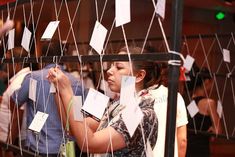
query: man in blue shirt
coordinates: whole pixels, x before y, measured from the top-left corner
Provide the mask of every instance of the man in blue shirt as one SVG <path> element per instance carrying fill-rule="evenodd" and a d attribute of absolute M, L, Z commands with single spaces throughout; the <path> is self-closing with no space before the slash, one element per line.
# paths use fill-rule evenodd
<path fill-rule="evenodd" d="M 30 74 L 26 75 L 24 80 L 20 89 L 15 92 L 12 96 L 12 98 L 16 104 L 21 105 L 24 103 L 27 103 L 27 128 L 30 124 L 38 111 L 45 113 L 49 115 L 40 133 L 35 133 L 29 130 L 27 132 L 26 143 L 26 147 L 29 147 L 30 150 L 37 152 L 42 156 L 56 156 L 58 155 L 61 143 L 63 143 L 63 128 L 57 108 L 53 93 L 50 93 L 50 87 L 51 85 L 47 79 L 48 71 L 51 67 L 59 66 L 69 78 L 72 83 L 71 85 L 73 89 L 74 95 L 82 95 L 83 90 L 80 83 L 73 76 L 68 73 L 64 71 L 62 66 L 53 63 L 46 65 L 42 70 L 35 71 Z M 42 52 L 44 56 L 61 56 L 60 42 L 52 42 L 43 46 Z M 37 84 L 36 91 L 36 100 L 34 101 L 29 98 L 29 88 L 31 79 L 36 80 Z"/>

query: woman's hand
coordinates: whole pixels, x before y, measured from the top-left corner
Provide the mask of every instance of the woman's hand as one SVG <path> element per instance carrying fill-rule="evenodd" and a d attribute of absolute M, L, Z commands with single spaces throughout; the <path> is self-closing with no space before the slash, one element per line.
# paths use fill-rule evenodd
<path fill-rule="evenodd" d="M 49 69 L 47 79 L 48 77 L 48 79 L 52 84 L 53 82 L 56 88 L 60 88 L 61 89 L 66 88 L 71 86 L 71 83 L 67 76 L 57 67 Z"/>

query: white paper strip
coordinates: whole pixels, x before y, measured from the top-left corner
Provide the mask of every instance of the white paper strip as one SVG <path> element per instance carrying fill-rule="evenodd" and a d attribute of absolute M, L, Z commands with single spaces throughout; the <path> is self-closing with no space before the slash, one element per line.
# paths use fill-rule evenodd
<path fill-rule="evenodd" d="M 130 22 L 131 21 L 130 14 L 130 0 L 115 0 L 115 9 L 116 23 L 116 27 L 123 25 Z"/>
<path fill-rule="evenodd" d="M 92 35 L 90 42 L 90 46 L 91 46 L 95 49 L 97 53 L 101 54 L 103 49 L 103 47 L 107 33 L 107 29 L 100 23 L 97 21 L 96 21 L 94 29 Z"/>
<path fill-rule="evenodd" d="M 30 31 L 26 26 L 24 29 L 23 37 L 22 38 L 21 45 L 28 53 L 29 51 L 29 47 L 32 33 Z"/>
<path fill-rule="evenodd" d="M 51 21 L 48 25 L 41 38 L 41 40 L 50 40 L 53 36 L 60 22 L 61 21 Z"/>
<path fill-rule="evenodd" d="M 191 117 L 192 119 L 199 111 L 199 110 L 194 100 L 192 101 L 191 102 L 187 107 L 188 110 Z"/>

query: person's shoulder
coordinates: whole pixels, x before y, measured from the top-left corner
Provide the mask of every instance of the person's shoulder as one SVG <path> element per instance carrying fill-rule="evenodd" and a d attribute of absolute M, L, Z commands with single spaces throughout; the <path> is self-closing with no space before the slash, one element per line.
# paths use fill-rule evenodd
<path fill-rule="evenodd" d="M 210 98 L 204 98 L 206 99 L 202 99 L 201 102 L 207 104 L 212 107 L 215 106 L 216 106 L 216 101 L 214 99 Z"/>
<path fill-rule="evenodd" d="M 215 100 L 211 98 L 206 98 L 206 97 L 202 99 L 201 98 L 200 103 L 214 104 L 217 102 Z"/>
<path fill-rule="evenodd" d="M 149 90 L 150 94 L 152 94 L 154 96 L 166 94 L 168 94 L 168 88 L 162 85 L 160 85 L 160 86 L 153 89 L 151 89 Z"/>

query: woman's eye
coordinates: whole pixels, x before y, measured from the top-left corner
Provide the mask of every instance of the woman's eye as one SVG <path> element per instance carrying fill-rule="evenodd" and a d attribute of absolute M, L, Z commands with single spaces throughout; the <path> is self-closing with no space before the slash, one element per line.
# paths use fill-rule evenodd
<path fill-rule="evenodd" d="M 117 66 L 115 67 L 119 70 L 123 69 L 123 67 L 121 66 Z"/>

